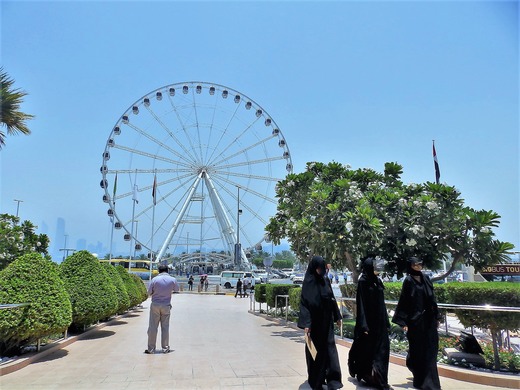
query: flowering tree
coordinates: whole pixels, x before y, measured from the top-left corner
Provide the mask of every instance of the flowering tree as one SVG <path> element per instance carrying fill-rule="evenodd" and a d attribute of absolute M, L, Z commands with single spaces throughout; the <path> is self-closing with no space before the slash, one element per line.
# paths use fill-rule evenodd
<path fill-rule="evenodd" d="M 406 260 L 411 256 L 420 257 L 429 269 L 439 269 L 442 261 L 451 258 L 452 262 L 447 274 L 451 273 L 460 262 L 477 268 L 505 260 L 509 250 L 513 248 L 512 244 L 496 240 L 492 229 L 498 226 L 500 216 L 492 211 L 477 211 L 465 206 L 460 194 L 454 187 L 429 182 L 422 184 L 405 184 L 401 181 L 402 165 L 386 162 L 384 174 L 370 169 L 351 170 L 349 166 L 334 162 L 328 164 L 311 162 L 303 173 L 289 175 L 277 185 L 278 210 L 265 229 L 276 245 L 283 238 L 288 238 L 292 250 L 302 259 L 307 259 L 309 255 L 318 254 L 330 260 L 335 268 L 347 268 L 356 274 L 358 260 L 366 255 L 381 256 L 387 260 L 389 273 L 401 275 L 406 267 Z"/>
<path fill-rule="evenodd" d="M 43 234 L 37 234 L 33 231 L 37 228 L 29 221 L 25 221 L 19 225 L 19 218 L 15 216 L 7 214 L 0 214 L 0 271 L 17 258 L 25 254 L 32 253 L 39 253 L 44 255 L 48 255 L 47 249 L 50 241 L 47 235 Z"/>

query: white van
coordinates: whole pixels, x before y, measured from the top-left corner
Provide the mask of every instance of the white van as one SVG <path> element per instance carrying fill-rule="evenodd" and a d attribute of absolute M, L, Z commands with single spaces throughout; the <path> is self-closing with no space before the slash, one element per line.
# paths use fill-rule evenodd
<path fill-rule="evenodd" d="M 259 277 L 253 272 L 245 271 L 223 271 L 220 275 L 220 286 L 230 289 L 231 288 L 236 288 L 236 285 L 239 278 L 243 281 L 245 277 L 250 277 L 253 287 L 257 283 L 261 282 Z"/>

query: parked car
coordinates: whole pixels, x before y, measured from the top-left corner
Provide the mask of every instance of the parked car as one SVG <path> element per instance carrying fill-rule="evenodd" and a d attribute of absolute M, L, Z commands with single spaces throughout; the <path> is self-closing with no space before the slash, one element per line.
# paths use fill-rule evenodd
<path fill-rule="evenodd" d="M 267 283 L 268 278 L 268 274 L 266 273 L 258 273 L 257 276 L 259 277 L 260 281 L 260 283 Z"/>
<path fill-rule="evenodd" d="M 302 284 L 304 279 L 304 274 L 302 273 L 297 273 L 299 274 L 295 274 L 292 279 L 294 285 L 295 284 Z"/>

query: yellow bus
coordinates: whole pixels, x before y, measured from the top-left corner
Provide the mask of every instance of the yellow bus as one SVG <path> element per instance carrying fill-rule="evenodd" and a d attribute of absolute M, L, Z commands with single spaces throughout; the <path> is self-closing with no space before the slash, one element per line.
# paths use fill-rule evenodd
<path fill-rule="evenodd" d="M 158 275 L 158 264 L 154 263 L 149 260 L 145 260 L 133 259 L 131 261 L 129 259 L 113 258 L 111 260 L 105 259 L 98 260 L 103 263 L 109 263 L 115 266 L 120 265 L 128 270 L 128 263 L 130 262 L 130 267 L 129 272 L 138 275 L 141 279 L 145 280 L 149 280 L 150 276 L 150 263 L 152 264 L 152 278 Z"/>

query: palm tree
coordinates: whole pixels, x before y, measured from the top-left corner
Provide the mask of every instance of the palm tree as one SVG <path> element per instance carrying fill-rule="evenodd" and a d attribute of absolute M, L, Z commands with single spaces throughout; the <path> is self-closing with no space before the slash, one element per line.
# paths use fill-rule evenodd
<path fill-rule="evenodd" d="M 29 135 L 31 132 L 26 124 L 26 120 L 32 119 L 34 116 L 20 111 L 20 106 L 27 93 L 19 89 L 12 89 L 14 82 L 2 68 L 0 68 L 0 77 L 1 91 L 0 100 L 1 104 L 0 117 L 0 150 L 5 144 L 5 139 L 6 135 L 3 130 L 4 125 L 7 129 L 7 134 L 11 135 L 18 133 Z"/>

